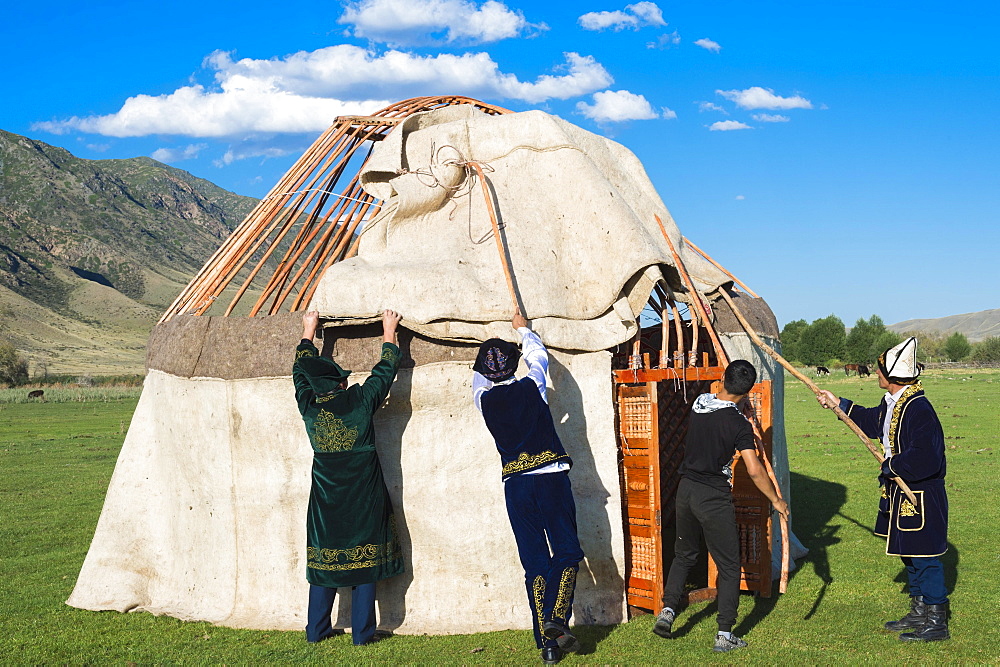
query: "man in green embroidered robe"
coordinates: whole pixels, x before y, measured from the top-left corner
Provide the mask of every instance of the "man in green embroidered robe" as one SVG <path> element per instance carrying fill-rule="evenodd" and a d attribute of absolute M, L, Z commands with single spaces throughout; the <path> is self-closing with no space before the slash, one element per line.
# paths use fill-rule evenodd
<path fill-rule="evenodd" d="M 403 573 L 402 555 L 391 504 L 376 451 L 373 416 L 387 396 L 398 369 L 401 357 L 395 336 L 400 314 L 387 310 L 383 314 L 383 341 L 381 355 L 364 384 L 347 385 L 349 373 L 331 359 L 321 357 L 313 342 L 318 324 L 318 312 L 307 312 L 303 317 L 303 337 L 297 348 L 292 372 L 296 398 L 314 453 L 307 519 L 307 577 L 310 587 L 307 640 L 316 643 L 334 634 L 331 617 L 337 587 L 352 587 L 352 636 L 355 646 L 373 641 L 375 630 L 375 582 Z"/>

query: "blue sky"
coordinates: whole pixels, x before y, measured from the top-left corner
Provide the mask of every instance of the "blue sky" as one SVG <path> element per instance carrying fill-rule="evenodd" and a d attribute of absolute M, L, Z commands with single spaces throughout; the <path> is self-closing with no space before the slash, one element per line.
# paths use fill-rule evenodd
<path fill-rule="evenodd" d="M 626 2 L 613 0 L 533 3 L 520 0 L 361 0 L 354 2 L 176 2 L 19 3 L 6 9 L 0 36 L 6 83 L 0 128 L 66 148 L 79 157 L 95 159 L 149 155 L 241 194 L 261 197 L 336 115 L 365 113 L 414 95 L 461 94 L 520 110 L 539 108 L 620 142 L 637 154 L 684 234 L 768 300 L 781 323 L 836 314 L 848 324 L 875 313 L 888 322 L 1000 308 L 1000 272 L 1000 60 L 996 47 L 1000 8 L 989 2 Z"/>

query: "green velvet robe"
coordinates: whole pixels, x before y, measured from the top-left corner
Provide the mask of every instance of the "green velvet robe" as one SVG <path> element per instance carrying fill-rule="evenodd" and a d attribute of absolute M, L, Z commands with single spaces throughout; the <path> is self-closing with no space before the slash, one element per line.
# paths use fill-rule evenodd
<path fill-rule="evenodd" d="M 293 375 L 297 401 L 314 453 L 311 488 L 307 517 L 307 580 L 312 584 L 332 588 L 371 583 L 403 573 L 402 553 L 396 530 L 393 511 L 375 446 L 373 415 L 386 398 L 399 366 L 400 348 L 390 343 L 383 343 L 381 359 L 373 368 L 370 377 L 362 384 L 351 385 L 345 390 L 337 387 L 343 372 L 333 361 L 319 356 L 316 346 L 304 341 L 297 347 Z"/>

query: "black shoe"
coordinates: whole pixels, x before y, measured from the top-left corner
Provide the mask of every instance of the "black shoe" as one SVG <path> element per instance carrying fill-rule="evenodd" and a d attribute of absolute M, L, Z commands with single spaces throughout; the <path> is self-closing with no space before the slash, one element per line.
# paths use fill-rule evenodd
<path fill-rule="evenodd" d="M 557 647 L 546 647 L 541 650 L 541 658 L 543 663 L 547 665 L 553 665 L 558 663 L 562 657 L 562 651 Z"/>
<path fill-rule="evenodd" d="M 911 607 L 909 613 L 897 621 L 886 622 L 884 626 L 886 630 L 896 632 L 919 629 L 925 623 L 926 607 L 923 600 L 923 596 L 911 596 Z"/>
<path fill-rule="evenodd" d="M 668 639 L 672 638 L 672 625 L 676 617 L 675 613 L 672 609 L 665 607 L 657 616 L 653 629 L 653 633 L 657 635 Z"/>
<path fill-rule="evenodd" d="M 924 623 L 918 630 L 901 634 L 899 638 L 903 641 L 919 641 L 924 642 L 946 640 L 950 638 L 948 627 L 948 616 L 949 606 L 947 602 L 942 604 L 932 604 L 926 606 L 926 619 Z"/>
<path fill-rule="evenodd" d="M 567 652 L 575 652 L 579 650 L 580 645 L 577 639 L 566 626 L 555 621 L 548 621 L 543 624 L 542 630 L 542 634 L 545 638 L 556 641 L 560 650 Z"/>

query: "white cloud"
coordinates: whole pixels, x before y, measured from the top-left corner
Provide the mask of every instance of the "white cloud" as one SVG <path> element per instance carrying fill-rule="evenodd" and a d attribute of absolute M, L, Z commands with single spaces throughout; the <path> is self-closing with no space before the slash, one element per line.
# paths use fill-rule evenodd
<path fill-rule="evenodd" d="M 797 108 L 812 109 L 812 104 L 809 100 L 797 95 L 790 97 L 782 97 L 775 94 L 773 90 L 756 86 L 741 90 L 716 90 L 717 94 L 736 103 L 740 107 L 746 109 L 792 109 Z"/>
<path fill-rule="evenodd" d="M 680 34 L 676 30 L 670 33 L 666 33 L 659 35 L 655 41 L 647 42 L 646 47 L 650 49 L 658 49 L 665 50 L 677 45 L 681 42 Z"/>
<path fill-rule="evenodd" d="M 127 99 L 118 113 L 38 123 L 32 128 L 59 134 L 74 130 L 119 137 L 169 134 L 204 137 L 238 136 L 256 132 L 279 133 L 301 132 L 312 133 L 326 129 L 337 115 L 369 115 L 393 101 L 421 95 L 461 92 L 466 95 L 487 99 L 514 99 L 531 103 L 582 96 L 607 87 L 614 80 L 604 67 L 592 57 L 567 52 L 557 74 L 542 74 L 533 81 L 520 81 L 516 75 L 503 72 L 487 53 L 421 55 L 393 50 L 381 54 L 360 47 L 344 44 L 267 60 L 253 59 L 233 60 L 228 53 L 217 52 L 206 58 L 204 66 L 215 71 L 216 91 L 200 85 L 185 86 L 169 94 L 157 96 L 139 95 Z"/>
<path fill-rule="evenodd" d="M 207 148 L 207 144 L 202 143 L 198 144 L 191 144 L 182 148 L 161 148 L 157 149 L 150 154 L 151 158 L 158 161 L 168 163 L 186 160 L 196 158 L 202 149 Z"/>
<path fill-rule="evenodd" d="M 660 117 L 664 119 L 676 119 L 677 115 L 675 111 L 667 107 L 661 107 L 661 112 Z"/>
<path fill-rule="evenodd" d="M 727 120 L 725 121 L 717 121 L 709 126 L 709 131 L 730 131 L 737 130 L 752 129 L 752 127 L 740 121 Z"/>
<path fill-rule="evenodd" d="M 281 157 L 293 153 L 301 153 L 301 146 L 295 150 L 273 146 L 263 146 L 257 145 L 252 147 L 245 147 L 229 148 L 220 159 L 214 161 L 215 166 L 220 167 L 231 164 L 235 161 L 257 157 L 262 157 L 266 159 Z"/>
<path fill-rule="evenodd" d="M 734 198 L 737 200 L 741 200 L 739 201 L 745 200 L 745 196 L 743 195 L 738 195 Z"/>
<path fill-rule="evenodd" d="M 706 38 L 702 38 L 694 41 L 693 43 L 709 51 L 718 53 L 721 49 L 721 45 L 714 41 L 710 39 Z"/>
<path fill-rule="evenodd" d="M 609 90 L 593 94 L 594 103 L 578 102 L 576 106 L 577 113 L 597 122 L 618 122 L 630 120 L 645 120 L 659 118 L 676 118 L 676 113 L 666 107 L 659 114 L 642 95 L 632 93 L 626 90 L 613 91 Z"/>
<path fill-rule="evenodd" d="M 760 114 L 755 114 L 751 117 L 756 120 L 762 122 L 786 122 L 790 121 L 790 117 L 782 115 L 774 114 L 766 114 L 762 113 Z"/>
<path fill-rule="evenodd" d="M 703 101 L 698 103 L 700 112 L 712 111 L 715 112 L 720 112 L 728 115 L 728 112 L 722 107 L 711 102 Z"/>
<path fill-rule="evenodd" d="M 512 10 L 498 0 L 488 0 L 480 5 L 470 0 L 361 0 L 348 3 L 337 23 L 353 25 L 354 36 L 398 46 L 406 45 L 456 43 L 469 44 L 492 42 L 548 29 L 545 24 L 530 24 L 521 12 Z"/>
<path fill-rule="evenodd" d="M 633 4 L 627 5 L 624 10 L 590 12 L 580 16 L 578 20 L 579 25 L 587 30 L 596 31 L 611 29 L 618 31 L 625 29 L 637 30 L 645 26 L 666 26 L 667 24 L 663 19 L 661 10 L 654 2 L 643 1 Z"/>

